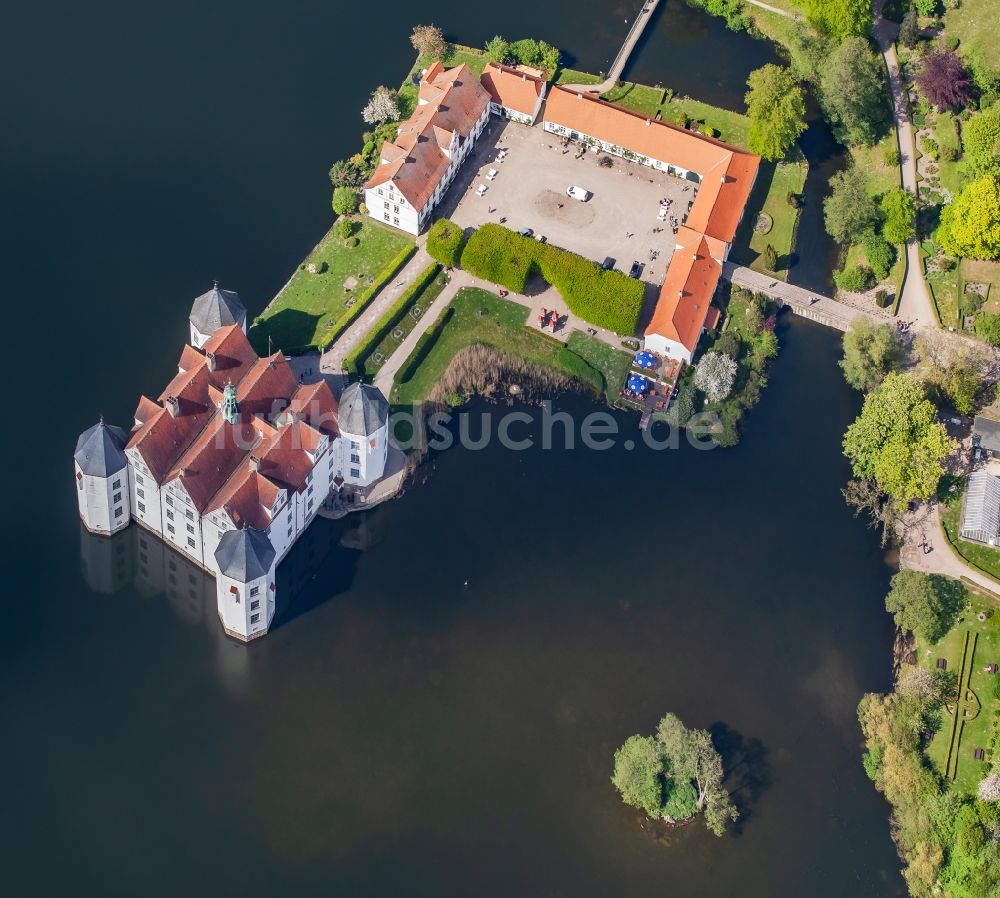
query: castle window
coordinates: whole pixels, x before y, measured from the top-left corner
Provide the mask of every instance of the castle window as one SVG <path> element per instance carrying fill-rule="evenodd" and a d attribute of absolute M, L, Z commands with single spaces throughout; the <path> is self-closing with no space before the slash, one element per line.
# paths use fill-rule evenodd
<path fill-rule="evenodd" d="M 394 218 L 393 221 L 394 225 L 399 225 L 399 220 L 398 218 Z"/>
<path fill-rule="evenodd" d="M 174 519 L 174 513 L 173 511 L 168 509 L 166 512 L 166 516 L 168 520 L 173 521 Z"/>
<path fill-rule="evenodd" d="M 189 520 L 193 520 L 194 518 L 194 514 L 192 510 L 188 509 L 186 512 L 186 515 Z"/>
<path fill-rule="evenodd" d="M 314 485 L 310 484 L 307 491 L 307 494 L 310 495 L 313 493 L 313 486 Z"/>
<path fill-rule="evenodd" d="M 144 493 L 143 489 L 139 488 L 137 488 L 136 493 L 137 491 L 137 496 L 141 498 L 144 498 Z"/>
<path fill-rule="evenodd" d="M 121 482 L 120 478 L 114 481 L 112 485 L 112 488 L 116 490 L 121 488 Z"/>
<path fill-rule="evenodd" d="M 360 449 L 360 443 L 356 441 L 352 440 L 351 443 L 351 449 L 356 450 Z"/>
<path fill-rule="evenodd" d="M 398 214 L 399 212 L 399 207 L 398 205 L 394 205 L 393 210 L 394 213 Z"/>
<path fill-rule="evenodd" d="M 123 509 L 120 507 L 116 507 L 114 513 L 115 518 L 117 518 L 121 517 L 123 513 Z"/>
<path fill-rule="evenodd" d="M 166 500 L 166 504 L 169 506 L 173 506 L 173 500 L 172 496 L 168 495 L 167 494 Z"/>
<path fill-rule="evenodd" d="M 352 468 L 351 471 L 351 476 L 355 478 L 360 478 L 360 472 L 358 468 Z"/>
<path fill-rule="evenodd" d="M 142 502 L 138 502 L 138 508 L 139 512 L 144 514 L 145 512 L 145 506 Z"/>
<path fill-rule="evenodd" d="M 187 543 L 190 548 L 194 548 L 195 546 L 195 540 L 189 537 L 187 540 Z"/>
<path fill-rule="evenodd" d="M 259 614 L 252 614 L 251 617 L 251 624 L 255 624 L 259 622 L 260 615 Z"/>
<path fill-rule="evenodd" d="M 287 536 L 289 539 L 292 535 L 293 530 L 293 526 L 290 522 L 287 533 Z"/>
<path fill-rule="evenodd" d="M 193 525 L 189 523 L 188 525 L 187 523 L 187 529 L 188 533 L 193 534 L 195 533 Z"/>
<path fill-rule="evenodd" d="M 388 210 L 390 207 L 390 205 L 388 201 L 385 201 L 383 205 L 384 205 L 384 209 Z"/>
<path fill-rule="evenodd" d="M 175 533 L 175 529 L 173 525 L 168 523 L 167 528 L 168 533 L 173 534 Z"/>
<path fill-rule="evenodd" d="M 119 492 L 114 494 L 113 498 L 113 502 L 120 502 L 122 497 L 122 496 L 121 492 Z"/>
<path fill-rule="evenodd" d="M 252 586 L 249 593 L 251 597 L 254 596 L 258 595 L 259 591 L 259 586 Z"/>
<path fill-rule="evenodd" d="M 136 474 L 135 479 L 137 484 L 141 484 L 145 483 L 143 478 L 140 474 Z"/>
<path fill-rule="evenodd" d="M 360 458 L 358 454 L 352 454 L 351 457 L 351 462 L 354 464 L 359 464 L 360 462 Z"/>
<path fill-rule="evenodd" d="M 259 608 L 259 600 L 255 600 L 251 602 L 251 610 L 254 610 Z"/>

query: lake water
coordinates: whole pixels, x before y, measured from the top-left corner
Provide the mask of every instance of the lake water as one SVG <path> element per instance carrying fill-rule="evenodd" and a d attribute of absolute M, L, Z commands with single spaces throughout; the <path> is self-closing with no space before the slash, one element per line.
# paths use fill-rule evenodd
<path fill-rule="evenodd" d="M 843 507 L 839 436 L 859 405 L 838 374 L 836 335 L 802 321 L 782 325 L 783 352 L 739 448 L 720 452 L 451 450 L 433 458 L 430 480 L 364 519 L 315 524 L 281 569 L 282 596 L 295 595 L 270 637 L 248 648 L 225 640 L 214 616 L 212 581 L 134 530 L 109 541 L 82 535 L 75 513 L 70 456 L 76 435 L 98 416 L 127 425 L 138 393 L 160 388 L 177 361 L 191 299 L 215 278 L 239 291 L 254 315 L 328 225 L 328 163 L 356 148 L 364 98 L 375 83 L 397 83 L 411 58 L 406 36 L 415 21 L 433 18 L 452 36 L 477 45 L 497 31 L 543 37 L 565 48 L 580 68 L 600 69 L 623 35 L 632 4 L 510 3 L 499 22 L 490 10 L 446 0 L 424 14 L 394 3 L 374 10 L 294 1 L 280 5 L 181 2 L 147 10 L 116 1 L 86 8 L 65 2 L 21 6 L 10 14 L 2 50 L 3 273 L 9 389 L 5 421 L 5 614 L 0 636 L 0 755 L 6 775 L 0 851 L 8 893 L 18 895 L 481 895 L 892 896 L 903 894 L 883 804 L 862 774 L 854 708 L 862 692 L 888 685 L 891 625 L 880 604 L 889 574 L 872 534 Z M 746 817 L 736 833 L 718 841 L 697 825 L 661 837 L 620 804 L 609 782 L 612 751 L 631 733 L 651 731 L 665 710 L 716 732 Z M 670 36 L 654 35 L 634 65 L 651 79 L 682 87 Z M 732 44 L 728 89 L 736 96 L 762 50 L 709 19 L 699 25 Z M 559 406 L 579 416 L 591 407 L 566 399 Z"/>

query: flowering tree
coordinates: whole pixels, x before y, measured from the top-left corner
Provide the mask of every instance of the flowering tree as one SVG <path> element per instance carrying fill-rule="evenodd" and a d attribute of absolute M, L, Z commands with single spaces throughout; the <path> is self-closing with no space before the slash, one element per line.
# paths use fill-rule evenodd
<path fill-rule="evenodd" d="M 927 56 L 917 76 L 917 84 L 928 101 L 941 110 L 953 109 L 966 105 L 971 96 L 972 90 L 971 80 L 962 61 L 953 51 L 941 51 Z"/>
<path fill-rule="evenodd" d="M 1000 801 L 1000 772 L 993 772 L 981 781 L 978 788 L 978 797 L 980 801 L 985 801 L 995 802 Z"/>
<path fill-rule="evenodd" d="M 416 25 L 413 30 L 411 36 L 411 43 L 416 51 L 422 56 L 429 56 L 439 60 L 445 53 L 447 46 L 441 29 L 434 25 Z"/>
<path fill-rule="evenodd" d="M 396 92 L 385 86 L 379 86 L 374 91 L 362 112 L 362 119 L 369 124 L 381 124 L 388 121 L 395 121 L 399 119 L 400 113 L 398 106 Z"/>
<path fill-rule="evenodd" d="M 711 401 L 715 402 L 726 398 L 730 393 L 734 385 L 737 369 L 737 363 L 728 355 L 715 352 L 707 352 L 701 359 L 696 368 L 694 379 L 695 386 L 706 394 Z"/>

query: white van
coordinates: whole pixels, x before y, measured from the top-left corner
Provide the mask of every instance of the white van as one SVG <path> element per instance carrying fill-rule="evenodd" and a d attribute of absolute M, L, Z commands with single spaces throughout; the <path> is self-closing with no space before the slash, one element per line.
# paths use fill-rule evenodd
<path fill-rule="evenodd" d="M 584 202 L 588 201 L 593 194 L 581 186 L 569 186 L 566 192 L 568 196 L 579 201 Z"/>

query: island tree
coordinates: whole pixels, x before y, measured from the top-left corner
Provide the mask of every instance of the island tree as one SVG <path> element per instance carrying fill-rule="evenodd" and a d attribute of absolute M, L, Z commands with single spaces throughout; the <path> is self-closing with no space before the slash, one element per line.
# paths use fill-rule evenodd
<path fill-rule="evenodd" d="M 509 41 L 501 35 L 496 35 L 484 45 L 484 55 L 487 60 L 498 63 L 506 63 L 511 56 L 511 46 Z"/>
<path fill-rule="evenodd" d="M 859 316 L 853 320 L 843 338 L 843 357 L 839 363 L 849 385 L 856 389 L 867 392 L 878 386 L 889 373 L 898 367 L 901 351 L 895 328 L 888 324 L 876 324 L 868 318 Z"/>
<path fill-rule="evenodd" d="M 749 122 L 749 148 L 769 161 L 776 161 L 785 157 L 799 135 L 806 128 L 804 94 L 796 78 L 789 69 L 777 65 L 769 64 L 752 72 L 747 81 L 749 89 L 745 97 Z"/>
<path fill-rule="evenodd" d="M 854 167 L 835 174 L 830 179 L 831 195 L 824 200 L 824 219 L 827 232 L 839 242 L 846 242 L 876 228 L 880 221 L 881 214 L 876 202 L 869 194 L 867 188 L 867 179 L 862 169 Z"/>
<path fill-rule="evenodd" d="M 418 25 L 414 27 L 411 36 L 411 43 L 415 50 L 422 56 L 428 56 L 438 60 L 446 54 L 447 44 L 444 38 L 442 30 L 431 23 L 430 25 Z"/>
<path fill-rule="evenodd" d="M 738 366 L 735 360 L 726 354 L 711 351 L 704 354 L 697 364 L 694 377 L 694 385 L 705 393 L 710 401 L 717 402 L 726 398 L 730 393 L 734 384 Z"/>
<path fill-rule="evenodd" d="M 886 597 L 886 610 L 893 615 L 896 625 L 904 631 L 909 631 L 934 644 L 950 630 L 960 609 L 964 606 L 967 598 L 965 588 L 960 581 L 936 574 L 928 575 L 918 571 L 904 570 L 892 577 L 890 591 Z"/>
<path fill-rule="evenodd" d="M 819 99 L 838 139 L 849 145 L 870 146 L 877 142 L 887 128 L 889 116 L 888 94 L 884 64 L 865 38 L 855 37 L 844 41 L 819 63 Z"/>
<path fill-rule="evenodd" d="M 381 124 L 385 122 L 398 120 L 400 116 L 396 91 L 384 86 L 380 86 L 375 89 L 366 105 L 362 111 L 362 119 L 369 124 Z"/>
<path fill-rule="evenodd" d="M 889 373 L 882 382 L 866 399 L 860 417 L 849 426 L 843 441 L 844 453 L 850 461 L 856 477 L 873 482 L 900 507 L 913 499 L 927 499 L 934 494 L 943 469 L 942 462 L 955 447 L 943 424 L 938 422 L 936 408 L 927 398 L 923 384 L 911 375 Z"/>
<path fill-rule="evenodd" d="M 703 812 L 706 825 L 715 835 L 723 835 L 727 822 L 737 819 L 738 813 L 727 790 L 723 786 L 724 773 L 721 757 L 712 743 L 708 730 L 688 729 L 674 714 L 667 714 L 660 722 L 655 736 L 631 736 L 615 754 L 612 781 L 625 803 L 644 811 L 648 816 L 673 822 L 688 819 Z"/>
<path fill-rule="evenodd" d="M 333 211 L 338 215 L 348 215 L 354 213 L 358 207 L 358 199 L 356 190 L 352 188 L 342 186 L 334 189 L 332 203 Z"/>
<path fill-rule="evenodd" d="M 990 260 L 1000 258 L 1000 175 L 985 175 L 971 182 L 944 208 L 935 237 L 944 249 L 952 255 L 967 258 Z"/>

